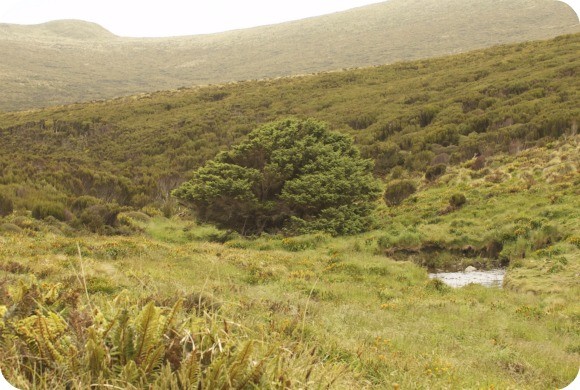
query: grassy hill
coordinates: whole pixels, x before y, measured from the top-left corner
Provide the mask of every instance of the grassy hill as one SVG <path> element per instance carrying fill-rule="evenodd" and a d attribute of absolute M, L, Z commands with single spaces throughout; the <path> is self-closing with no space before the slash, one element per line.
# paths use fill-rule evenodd
<path fill-rule="evenodd" d="M 321 386 L 331 388 L 564 388 L 577 375 L 579 351 L 580 196 L 579 67 L 580 34 L 544 41 L 507 45 L 453 56 L 322 74 L 191 88 L 0 115 L 0 369 L 19 388 L 85 388 L 91 384 L 124 388 L 300 388 Z M 244 237 L 196 222 L 167 195 L 196 168 L 264 122 L 289 116 L 323 119 L 334 130 L 351 135 L 366 156 L 376 160 L 376 174 L 387 188 L 402 179 L 412 182 L 417 190 L 396 206 L 378 202 L 374 230 L 345 238 L 322 235 Z M 508 268 L 503 290 L 472 285 L 456 290 L 428 277 L 427 271 L 462 269 L 469 265 L 483 269 L 500 266 Z"/>
<path fill-rule="evenodd" d="M 4 54 L 0 66 L 0 81 L 3 86 L 0 96 L 0 111 L 32 108 L 190 86 L 303 74 L 346 68 L 369 66 L 457 53 L 499 44 L 551 38 L 561 34 L 578 32 L 578 19 L 573 10 L 564 3 L 550 0 L 490 0 L 486 1 L 428 0 L 393 0 L 330 15 L 275 25 L 208 35 L 169 38 L 139 39 L 116 37 L 96 25 L 77 21 L 58 21 L 36 26 L 0 25 L 0 51 Z"/>
<path fill-rule="evenodd" d="M 51 187 L 61 201 L 69 202 L 82 195 L 90 195 L 123 205 L 143 206 L 166 198 L 168 189 L 189 177 L 190 173 L 221 150 L 236 142 L 260 124 L 289 116 L 311 117 L 328 122 L 331 128 L 352 135 L 365 156 L 376 160 L 375 172 L 382 176 L 394 169 L 423 174 L 429 166 L 439 162 L 454 165 L 471 159 L 475 154 L 490 156 L 498 152 L 519 151 L 551 137 L 577 132 L 579 90 L 577 53 L 580 45 L 580 35 L 576 34 L 549 41 L 511 45 L 443 58 L 402 63 L 365 69 L 273 80 L 254 81 L 146 94 L 106 101 L 0 115 L 0 158 L 4 184 L 30 187 L 30 196 L 18 196 L 16 202 L 30 207 L 36 188 L 43 192 L 41 182 Z"/>
<path fill-rule="evenodd" d="M 499 154 L 489 161 L 491 171 L 479 177 L 468 165 L 452 167 L 434 184 L 423 183 L 415 197 L 395 208 L 383 208 L 380 217 L 382 228 L 358 236 L 335 238 L 319 234 L 295 237 L 268 236 L 252 239 L 243 238 L 186 220 L 128 212 L 118 217 L 135 232 L 126 237 L 67 233 L 66 225 L 50 217 L 39 222 L 20 209 L 0 222 L 0 368 L 10 382 L 20 388 L 85 388 L 90 384 L 128 388 L 171 388 L 241 384 L 263 388 L 298 388 L 323 386 L 334 389 L 411 388 L 564 388 L 577 375 L 580 340 L 577 274 L 580 270 L 579 188 L 580 142 L 577 136 L 515 154 Z M 445 250 L 446 244 L 463 240 L 472 244 L 494 237 L 505 242 L 501 255 L 510 261 L 504 290 L 472 285 L 456 290 L 427 278 L 426 270 L 408 261 L 421 257 L 417 247 L 440 245 L 428 258 L 464 266 L 490 260 L 482 257 L 471 259 Z M 460 209 L 441 215 L 450 194 L 464 193 L 468 202 Z M 404 257 L 392 255 L 392 247 L 410 248 Z M 141 353 L 134 353 L 145 340 L 147 348 Z"/>

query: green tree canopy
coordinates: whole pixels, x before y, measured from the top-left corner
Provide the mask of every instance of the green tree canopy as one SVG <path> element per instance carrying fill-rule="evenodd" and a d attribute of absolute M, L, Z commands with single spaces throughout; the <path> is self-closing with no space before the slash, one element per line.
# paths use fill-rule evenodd
<path fill-rule="evenodd" d="M 369 226 L 376 199 L 381 191 L 378 182 L 372 175 L 372 161 L 362 158 L 349 137 L 327 130 L 326 125 L 311 119 L 306 120 L 288 119 L 267 124 L 251 132 L 245 141 L 218 155 L 195 172 L 191 181 L 185 183 L 174 191 L 173 195 L 189 203 L 199 218 L 225 228 L 233 229 L 243 234 L 257 234 L 264 231 L 275 232 L 284 229 L 291 232 L 325 231 L 335 235 L 356 233 L 366 230 Z"/>

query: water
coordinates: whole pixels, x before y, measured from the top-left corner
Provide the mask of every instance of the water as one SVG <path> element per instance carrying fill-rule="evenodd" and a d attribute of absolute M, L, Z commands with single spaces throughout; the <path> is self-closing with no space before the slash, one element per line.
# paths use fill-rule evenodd
<path fill-rule="evenodd" d="M 494 270 L 482 271 L 460 272 L 452 272 L 432 273 L 428 274 L 431 279 L 438 278 L 451 287 L 461 287 L 473 283 L 489 287 L 496 287 L 501 288 L 505 273 L 505 269 L 492 269 Z"/>

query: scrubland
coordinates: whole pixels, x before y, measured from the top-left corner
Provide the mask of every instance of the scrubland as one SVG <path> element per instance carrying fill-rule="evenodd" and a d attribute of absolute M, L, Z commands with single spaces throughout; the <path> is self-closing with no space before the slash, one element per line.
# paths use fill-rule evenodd
<path fill-rule="evenodd" d="M 249 238 L 197 223 L 185 216 L 166 218 L 159 214 L 130 211 L 120 214 L 118 219 L 134 233 L 124 236 L 70 233 L 65 224 L 55 219 L 35 220 L 28 212 L 16 211 L 3 219 L 0 253 L 2 312 L 2 373 L 18 388 L 88 387 L 107 388 L 187 388 L 200 384 L 205 388 L 229 387 L 316 388 L 562 388 L 577 374 L 580 343 L 578 293 L 579 255 L 578 136 L 514 154 L 500 154 L 489 160 L 486 172 L 471 169 L 468 163 L 450 168 L 434 182 L 417 181 L 417 192 L 394 207 L 380 206 L 374 231 L 344 238 L 318 234 L 289 237 L 271 235 Z M 509 266 L 503 290 L 472 285 L 455 290 L 427 277 L 427 267 L 445 269 L 473 264 L 483 268 L 501 264 Z M 484 248 L 491 239 L 501 243 L 502 248 L 493 258 L 464 248 Z M 459 209 L 448 209 L 448 197 L 462 192 L 467 200 Z"/>

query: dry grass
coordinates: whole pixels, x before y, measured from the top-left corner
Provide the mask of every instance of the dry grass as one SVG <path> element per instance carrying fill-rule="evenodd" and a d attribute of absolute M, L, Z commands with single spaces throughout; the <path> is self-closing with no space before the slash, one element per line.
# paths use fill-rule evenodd
<path fill-rule="evenodd" d="M 560 2 L 544 0 L 443 1 L 439 0 L 393 0 L 340 13 L 283 24 L 209 35 L 172 38 L 134 39 L 114 37 L 97 26 L 70 21 L 30 27 L 0 25 L 0 50 L 3 54 L 0 77 L 3 87 L 0 96 L 0 111 L 32 108 L 160 90 L 252 79 L 268 78 L 383 64 L 457 53 L 500 44 L 551 38 L 555 36 L 578 31 L 578 19 L 571 8 Z"/>

